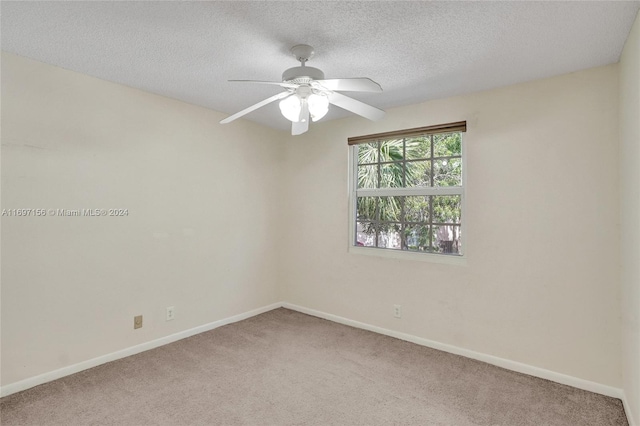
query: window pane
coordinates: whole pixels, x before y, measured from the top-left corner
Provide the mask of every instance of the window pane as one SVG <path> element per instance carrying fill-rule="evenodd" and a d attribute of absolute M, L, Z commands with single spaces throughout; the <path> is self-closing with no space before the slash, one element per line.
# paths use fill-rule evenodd
<path fill-rule="evenodd" d="M 414 251 L 429 251 L 429 225 L 410 225 L 406 227 L 404 232 L 406 243 L 407 250 Z"/>
<path fill-rule="evenodd" d="M 356 224 L 356 246 L 375 247 L 376 245 L 376 235 L 374 223 L 370 222 L 362 222 L 358 221 Z"/>
<path fill-rule="evenodd" d="M 408 138 L 405 141 L 405 151 L 407 160 L 422 159 L 426 159 L 431 157 L 431 147 L 430 149 L 431 140 L 430 136 L 424 136 L 420 137 Z"/>
<path fill-rule="evenodd" d="M 393 139 L 389 140 L 381 141 L 380 150 L 380 162 L 403 161 L 403 139 Z"/>
<path fill-rule="evenodd" d="M 376 203 L 379 197 L 357 197 L 357 220 L 363 222 L 370 222 L 378 220 L 377 207 Z"/>
<path fill-rule="evenodd" d="M 380 167 L 380 188 L 400 188 L 404 187 L 404 163 L 400 163 L 382 164 Z"/>
<path fill-rule="evenodd" d="M 460 225 L 443 225 L 441 226 L 434 226 L 433 234 L 435 238 L 433 244 L 435 252 L 446 254 L 460 254 Z"/>
<path fill-rule="evenodd" d="M 405 215 L 405 222 L 429 222 L 429 196 L 407 196 L 404 201 Z"/>
<path fill-rule="evenodd" d="M 449 196 L 433 196 L 433 223 L 452 223 L 459 224 L 461 219 L 461 196 L 457 195 L 453 195 Z"/>
<path fill-rule="evenodd" d="M 357 145 L 358 159 L 358 164 L 374 163 L 378 163 L 378 142 L 371 142 L 369 143 Z"/>
<path fill-rule="evenodd" d="M 431 186 L 431 161 L 416 161 L 406 163 L 406 187 L 420 187 Z"/>
<path fill-rule="evenodd" d="M 462 186 L 462 162 L 460 158 L 455 158 L 451 159 L 434 159 L 434 186 L 446 187 L 447 186 Z"/>
<path fill-rule="evenodd" d="M 381 223 L 379 226 L 378 247 L 382 248 L 395 249 L 401 249 L 401 239 L 400 237 L 401 225 L 397 223 Z"/>
<path fill-rule="evenodd" d="M 457 156 L 461 155 L 461 133 L 452 133 L 448 134 L 433 135 L 434 143 L 434 157 Z"/>
<path fill-rule="evenodd" d="M 378 184 L 378 166 L 374 165 L 368 166 L 358 166 L 358 188 L 363 188 L 370 189 L 377 188 Z"/>
<path fill-rule="evenodd" d="M 383 222 L 399 222 L 401 219 L 401 207 L 402 197 L 378 197 L 379 220 Z"/>

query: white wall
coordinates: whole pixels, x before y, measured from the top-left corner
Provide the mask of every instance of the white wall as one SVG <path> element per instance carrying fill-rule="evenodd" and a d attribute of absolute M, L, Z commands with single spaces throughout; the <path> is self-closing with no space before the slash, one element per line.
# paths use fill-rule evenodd
<path fill-rule="evenodd" d="M 618 69 L 613 65 L 514 86 L 389 110 L 386 118 L 377 124 L 355 117 L 312 126 L 311 132 L 287 143 L 287 188 L 290 199 L 281 224 L 288 234 L 283 255 L 289 272 L 283 284 L 288 302 L 373 325 L 504 358 L 610 386 L 621 386 L 619 308 L 618 165 Z M 347 137 L 467 119 L 468 129 L 465 138 L 467 156 L 466 231 L 467 267 L 348 254 Z M 393 319 L 392 304 L 402 304 L 403 319 Z"/>
<path fill-rule="evenodd" d="M 244 121 L 220 127 L 222 114 L 12 55 L 2 53 L 2 208 L 128 208 L 128 217 L 2 217 L 2 386 L 278 301 L 276 281 L 277 252 L 272 249 L 276 236 L 274 226 L 279 206 L 274 201 L 280 179 L 280 133 Z M 165 322 L 165 306 L 176 306 L 176 320 Z M 144 314 L 144 328 L 133 331 L 133 315 Z"/>
<path fill-rule="evenodd" d="M 640 251 L 639 247 L 640 241 L 640 16 L 636 20 L 625 46 L 620 63 L 620 176 L 621 270 L 622 312 L 622 364 L 623 380 L 622 384 L 634 421 L 640 423 Z"/>

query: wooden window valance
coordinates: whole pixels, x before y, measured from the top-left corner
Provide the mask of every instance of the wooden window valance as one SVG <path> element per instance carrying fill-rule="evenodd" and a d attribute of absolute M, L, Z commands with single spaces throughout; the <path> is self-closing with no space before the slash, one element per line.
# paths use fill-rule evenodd
<path fill-rule="evenodd" d="M 348 138 L 348 145 L 354 145 L 366 143 L 378 140 L 417 136 L 440 133 L 462 132 L 466 132 L 466 121 L 460 121 L 451 123 L 429 126 L 403 130 L 393 131 L 361 136 L 352 137 Z"/>

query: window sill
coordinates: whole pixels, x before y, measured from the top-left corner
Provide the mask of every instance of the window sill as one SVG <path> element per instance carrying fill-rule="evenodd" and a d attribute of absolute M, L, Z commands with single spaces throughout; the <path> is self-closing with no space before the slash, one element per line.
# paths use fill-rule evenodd
<path fill-rule="evenodd" d="M 447 264 L 461 266 L 467 266 L 467 256 L 447 255 L 412 252 L 398 250 L 388 249 L 369 248 L 353 246 L 349 246 L 348 252 L 352 254 L 363 255 L 396 259 L 419 261 L 434 263 Z"/>

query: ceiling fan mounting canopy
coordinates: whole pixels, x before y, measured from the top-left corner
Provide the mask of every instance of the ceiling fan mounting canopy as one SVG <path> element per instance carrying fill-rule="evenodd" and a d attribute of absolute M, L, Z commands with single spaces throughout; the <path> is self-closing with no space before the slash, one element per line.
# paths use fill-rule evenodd
<path fill-rule="evenodd" d="M 302 65 L 287 69 L 282 75 L 282 82 L 247 80 L 229 80 L 233 82 L 239 82 L 278 85 L 286 90 L 249 107 L 222 120 L 222 124 L 228 123 L 261 107 L 278 100 L 282 115 L 292 122 L 292 134 L 297 135 L 308 131 L 309 117 L 314 121 L 320 120 L 327 112 L 330 103 L 371 120 L 379 120 L 385 115 L 384 111 L 337 92 L 342 91 L 382 92 L 380 85 L 368 78 L 325 79 L 324 73 L 319 69 L 306 66 L 306 62 L 314 56 L 315 52 L 312 46 L 301 44 L 292 47 L 291 52 Z"/>
<path fill-rule="evenodd" d="M 290 49 L 291 53 L 295 56 L 297 60 L 304 64 L 307 61 L 313 57 L 315 53 L 314 49 L 312 46 L 304 44 L 300 44 L 294 46 Z"/>

